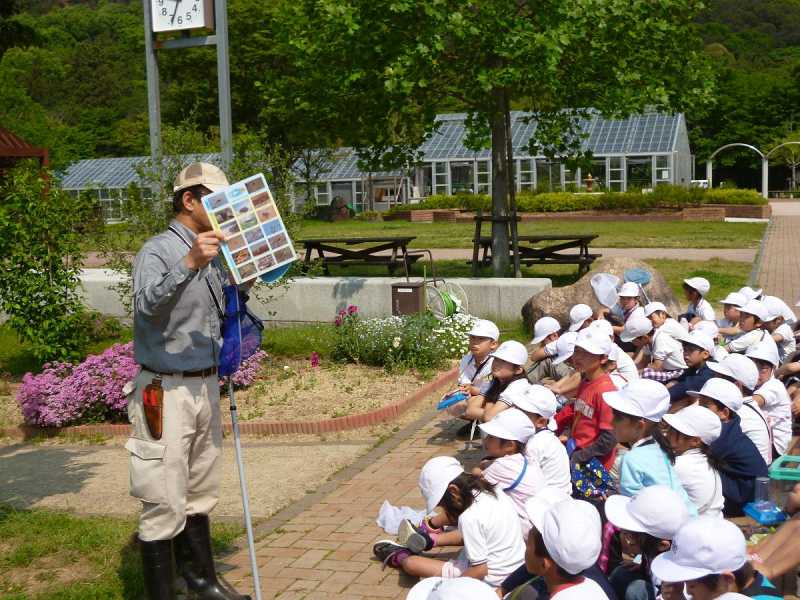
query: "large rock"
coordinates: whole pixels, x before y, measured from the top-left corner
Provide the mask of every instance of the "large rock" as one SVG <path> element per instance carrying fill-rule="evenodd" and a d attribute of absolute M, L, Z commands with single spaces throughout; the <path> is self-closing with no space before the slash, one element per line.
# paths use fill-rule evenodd
<path fill-rule="evenodd" d="M 622 280 L 625 271 L 637 267 L 647 269 L 652 275 L 651 281 L 644 289 L 651 301 L 662 301 L 670 311 L 671 316 L 679 315 L 679 305 L 672 291 L 661 274 L 648 264 L 641 261 L 625 257 L 600 259 L 595 262 L 591 271 L 574 284 L 569 286 L 552 288 L 533 297 L 523 306 L 521 312 L 527 328 L 532 332 L 535 321 L 541 317 L 547 315 L 554 317 L 565 327 L 569 325 L 569 311 L 573 305 L 580 303 L 589 304 L 595 311 L 601 307 L 590 284 L 591 277 L 598 273 L 610 273 L 617 276 Z"/>

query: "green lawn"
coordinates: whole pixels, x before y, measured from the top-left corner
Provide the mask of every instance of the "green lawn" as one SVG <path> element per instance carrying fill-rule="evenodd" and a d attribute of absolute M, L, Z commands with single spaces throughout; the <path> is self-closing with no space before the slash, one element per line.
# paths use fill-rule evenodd
<path fill-rule="evenodd" d="M 591 244 L 597 247 L 730 248 L 757 248 L 767 225 L 762 223 L 737 223 L 680 221 L 658 222 L 601 222 L 547 221 L 519 223 L 520 235 L 553 234 L 596 234 L 600 236 Z M 414 223 L 403 221 L 369 222 L 353 221 L 342 221 L 334 223 L 306 219 L 301 226 L 299 238 L 326 237 L 417 236 L 410 246 L 417 248 L 471 248 L 474 229 L 473 224 L 435 223 Z M 489 229 L 485 226 L 483 235 L 488 235 Z"/>
<path fill-rule="evenodd" d="M 45 510 L 16 510 L 0 504 L 0 538 L 3 550 L 0 554 L 0 598 L 5 600 L 139 600 L 144 595 L 138 549 L 133 541 L 136 525 L 135 520 L 104 517 L 79 517 L 68 513 Z M 214 522 L 212 534 L 215 552 L 230 551 L 232 542 L 242 533 L 242 527 Z"/>

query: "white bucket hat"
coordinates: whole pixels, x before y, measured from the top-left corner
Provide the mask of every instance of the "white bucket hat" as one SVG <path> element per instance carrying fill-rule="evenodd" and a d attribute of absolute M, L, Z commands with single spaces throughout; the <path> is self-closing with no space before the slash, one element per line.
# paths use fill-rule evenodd
<path fill-rule="evenodd" d="M 633 316 L 626 321 L 622 332 L 620 335 L 620 341 L 628 343 L 641 336 L 649 334 L 653 329 L 653 324 L 647 317 L 639 316 Z"/>
<path fill-rule="evenodd" d="M 671 427 L 681 433 L 687 436 L 699 438 L 704 444 L 709 445 L 718 439 L 721 433 L 721 422 L 718 416 L 713 412 L 697 404 L 692 404 L 674 413 L 668 413 L 663 416 L 663 421 Z"/>
<path fill-rule="evenodd" d="M 592 322 L 588 327 L 588 329 L 594 329 L 599 331 L 611 339 L 614 335 L 613 327 L 610 322 L 604 319 L 599 319 Z"/>
<path fill-rule="evenodd" d="M 575 347 L 579 347 L 591 354 L 607 356 L 612 353 L 613 345 L 609 337 L 596 329 L 587 328 L 579 332 L 575 343 Z"/>
<path fill-rule="evenodd" d="M 491 339 L 497 341 L 500 336 L 500 331 L 496 324 L 491 321 L 482 319 L 476 320 L 468 334 L 470 336 L 482 337 Z"/>
<path fill-rule="evenodd" d="M 672 489 L 663 485 L 653 485 L 642 489 L 633 497 L 618 495 L 613 495 L 608 498 L 605 504 L 605 510 L 608 520 L 616 527 L 627 531 L 645 533 L 657 538 L 670 541 L 689 518 L 689 512 L 683 499 Z"/>
<path fill-rule="evenodd" d="M 763 322 L 770 320 L 768 311 L 762 302 L 755 300 L 751 300 L 744 306 L 739 309 L 740 313 L 744 313 L 753 315 Z"/>
<path fill-rule="evenodd" d="M 740 288 L 739 293 L 745 297 L 747 301 L 758 299 L 763 293 L 763 289 L 759 288 L 760 289 L 754 289 L 748 286 Z"/>
<path fill-rule="evenodd" d="M 690 332 L 682 332 L 676 333 L 675 338 L 685 344 L 696 346 L 710 353 L 713 353 L 715 346 L 713 339 L 707 334 L 701 331 L 694 330 Z"/>
<path fill-rule="evenodd" d="M 569 314 L 570 322 L 569 331 L 578 331 L 587 319 L 591 318 L 593 314 L 592 308 L 585 304 L 576 304 L 571 309 Z"/>
<path fill-rule="evenodd" d="M 620 288 L 618 295 L 620 297 L 638 297 L 640 294 L 640 289 L 637 283 L 631 282 L 625 282 Z"/>
<path fill-rule="evenodd" d="M 693 331 L 701 332 L 706 334 L 713 340 L 718 336 L 719 332 L 719 328 L 715 321 L 711 321 L 704 320 L 694 324 Z"/>
<path fill-rule="evenodd" d="M 712 516 L 700 516 L 686 522 L 676 534 L 670 550 L 657 556 L 651 566 L 653 574 L 660 580 L 668 582 L 679 582 L 695 580 L 708 575 L 735 571 L 742 567 L 747 560 L 746 544 L 744 536 L 738 527 L 730 521 Z"/>
<path fill-rule="evenodd" d="M 524 413 L 517 409 L 511 408 L 498 413 L 494 418 L 487 422 L 479 425 L 479 428 L 486 434 L 504 440 L 518 441 L 524 444 L 537 433 L 530 419 Z"/>
<path fill-rule="evenodd" d="M 602 394 L 603 400 L 613 409 L 626 414 L 646 419 L 653 422 L 659 422 L 670 406 L 670 395 L 668 390 L 662 383 L 648 379 L 638 379 L 632 381 L 620 390 L 606 392 Z"/>
<path fill-rule="evenodd" d="M 661 311 L 670 314 L 666 307 L 662 302 L 656 301 L 647 304 L 644 308 L 645 316 L 648 317 L 657 311 Z"/>
<path fill-rule="evenodd" d="M 574 347 L 578 336 L 577 332 L 570 331 L 560 336 L 556 343 L 556 350 L 557 354 L 552 359 L 552 364 L 556 365 L 564 362 L 574 354 Z"/>
<path fill-rule="evenodd" d="M 511 340 L 502 343 L 491 355 L 494 358 L 502 360 L 518 366 L 524 366 L 528 360 L 528 352 L 525 346 L 521 343 L 515 340 Z"/>
<path fill-rule="evenodd" d="M 720 378 L 711 378 L 705 382 L 700 391 L 690 391 L 686 393 L 693 397 L 706 397 L 717 401 L 725 406 L 734 412 L 738 412 L 743 406 L 743 397 L 741 392 L 737 386 L 731 382 Z"/>
<path fill-rule="evenodd" d="M 732 305 L 739 308 L 743 306 L 747 303 L 748 299 L 742 294 L 738 292 L 732 292 L 727 295 L 725 299 L 718 301 L 722 304 Z"/>
<path fill-rule="evenodd" d="M 555 395 L 550 389 L 538 384 L 533 384 L 522 393 L 514 396 L 512 399 L 514 406 L 525 412 L 537 414 L 542 417 L 549 419 L 557 412 L 559 405 Z"/>
<path fill-rule="evenodd" d="M 420 491 L 426 502 L 426 508 L 428 513 L 432 512 L 444 496 L 450 483 L 464 472 L 463 466 L 456 458 L 448 456 L 438 456 L 427 461 L 420 472 L 419 481 Z"/>
<path fill-rule="evenodd" d="M 551 486 L 546 486 L 524 502 L 524 509 L 527 517 L 539 533 L 542 533 L 544 520 L 544 516 L 548 511 L 559 503 L 571 501 L 572 497 L 563 490 L 564 489 Z"/>
<path fill-rule="evenodd" d="M 698 292 L 701 296 L 705 296 L 709 292 L 710 288 L 710 284 L 708 280 L 704 278 L 700 277 L 693 277 L 682 280 L 684 281 L 682 282 Z"/>
<path fill-rule="evenodd" d="M 436 577 L 430 577 L 421 580 L 409 590 L 406 600 L 497 600 L 497 596 L 492 587 L 482 581 L 469 577 L 448 578 Z"/>
<path fill-rule="evenodd" d="M 777 346 L 773 340 L 764 340 L 749 347 L 744 356 L 752 360 L 763 360 L 773 365 L 773 367 L 778 367 L 780 363 L 780 360 Z"/>
<path fill-rule="evenodd" d="M 546 316 L 537 320 L 534 326 L 534 336 L 531 342 L 533 344 L 539 344 L 548 336 L 561 330 L 561 327 L 558 321 L 554 317 Z"/>
<path fill-rule="evenodd" d="M 602 529 L 600 516 L 596 508 L 588 502 L 580 500 L 567 500 L 557 504 L 545 512 L 541 520 L 541 529 L 537 526 L 549 554 L 555 563 L 569 573 L 575 575 L 592 566 L 598 559 L 601 548 Z"/>
<path fill-rule="evenodd" d="M 768 295 L 763 297 L 761 301 L 767 310 L 770 321 L 779 317 L 783 317 L 784 321 L 789 321 L 789 318 L 794 319 L 794 313 L 783 300 L 775 296 L 770 296 Z"/>
<path fill-rule="evenodd" d="M 711 370 L 724 376 L 729 377 L 740 383 L 746 389 L 753 390 L 757 384 L 758 376 L 758 369 L 755 364 L 751 359 L 744 355 L 733 353 L 728 355 L 719 362 L 708 361 L 707 365 Z"/>

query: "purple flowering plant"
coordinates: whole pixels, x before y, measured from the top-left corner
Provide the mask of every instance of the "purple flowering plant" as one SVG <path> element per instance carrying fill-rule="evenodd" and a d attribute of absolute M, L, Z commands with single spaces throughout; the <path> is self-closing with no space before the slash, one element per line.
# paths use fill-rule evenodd
<path fill-rule="evenodd" d="M 248 386 L 255 382 L 261 370 L 263 362 L 267 359 L 268 355 L 264 350 L 258 350 L 248 358 L 242 362 L 239 368 L 231 377 L 232 382 L 236 388 L 243 388 Z"/>

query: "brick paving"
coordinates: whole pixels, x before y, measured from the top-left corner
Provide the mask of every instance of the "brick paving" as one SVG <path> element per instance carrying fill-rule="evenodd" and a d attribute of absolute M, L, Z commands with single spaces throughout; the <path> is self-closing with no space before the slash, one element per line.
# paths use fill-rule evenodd
<path fill-rule="evenodd" d="M 800 202 L 772 202 L 773 215 L 770 222 L 755 272 L 755 280 L 768 294 L 780 297 L 794 309 L 794 303 L 800 299 Z"/>
<path fill-rule="evenodd" d="M 454 440 L 454 431 L 458 424 L 430 411 L 422 420 L 411 425 L 398 435 L 404 438 L 398 445 L 343 481 L 331 492 L 312 503 L 301 512 L 257 541 L 256 550 L 263 597 L 291 600 L 309 597 L 318 598 L 323 591 L 327 600 L 360 600 L 370 598 L 404 599 L 416 580 L 390 568 L 385 569 L 372 555 L 372 546 L 375 541 L 389 537 L 375 523 L 381 503 L 386 500 L 397 506 L 406 505 L 416 509 L 425 507 L 417 485 L 420 468 L 431 457 L 444 454 L 457 455 L 463 462 L 471 463 L 477 460 L 477 450 L 464 451 L 464 442 Z M 240 552 L 222 561 L 233 569 L 224 573 L 224 579 L 234 585 L 240 593 L 254 593 L 247 549 L 243 548 Z M 451 549 L 442 552 L 444 558 L 456 555 Z"/>

